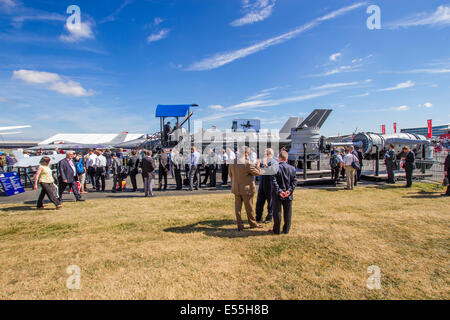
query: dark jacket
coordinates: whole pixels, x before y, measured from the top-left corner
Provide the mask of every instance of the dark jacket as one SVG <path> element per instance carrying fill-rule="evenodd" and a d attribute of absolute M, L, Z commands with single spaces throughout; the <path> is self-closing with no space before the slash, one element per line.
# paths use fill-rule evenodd
<path fill-rule="evenodd" d="M 169 158 L 168 160 L 168 155 L 164 152 L 165 153 L 161 153 L 159 157 L 159 169 L 160 171 L 165 169 L 169 170 L 170 169 Z"/>
<path fill-rule="evenodd" d="M 405 168 L 413 168 L 415 160 L 415 156 L 414 152 L 410 150 L 406 155 L 405 160 Z"/>
<path fill-rule="evenodd" d="M 155 162 L 152 157 L 145 156 L 142 160 L 142 173 L 143 177 L 148 177 L 149 175 L 153 177 L 154 179 Z"/>
<path fill-rule="evenodd" d="M 364 157 L 362 152 L 361 151 L 357 151 L 357 157 L 359 161 L 359 162 L 361 169 L 363 166 L 363 161 Z"/>
<path fill-rule="evenodd" d="M 388 150 L 385 155 L 385 163 L 388 164 L 393 164 L 393 163 L 396 159 L 395 151 L 392 149 L 393 150 Z"/>
<path fill-rule="evenodd" d="M 135 155 L 137 156 L 133 156 L 129 157 L 127 164 L 130 171 L 130 173 L 134 173 L 137 174 L 140 162 L 140 160 L 139 156 Z"/>
<path fill-rule="evenodd" d="M 62 181 L 66 180 L 69 184 L 73 182 L 74 180 L 74 175 L 76 172 L 75 164 L 73 164 L 73 165 L 75 169 L 75 173 L 73 171 L 69 161 L 65 158 L 59 162 L 58 169 L 59 179 Z"/>
<path fill-rule="evenodd" d="M 123 173 L 123 160 L 119 158 L 115 157 L 117 158 L 112 158 L 111 160 L 112 174 L 115 176 L 119 175 Z"/>
<path fill-rule="evenodd" d="M 106 159 L 106 165 L 107 167 L 111 167 L 112 163 L 112 159 L 111 152 L 106 152 L 103 154 Z"/>
<path fill-rule="evenodd" d="M 289 197 L 283 199 L 286 200 L 293 200 L 293 192 L 297 185 L 296 172 L 295 168 L 285 162 L 280 162 L 278 168 L 278 172 L 272 176 L 272 186 L 273 196 L 279 197 L 277 199 L 282 199 L 279 194 L 283 191 L 290 191 Z"/>

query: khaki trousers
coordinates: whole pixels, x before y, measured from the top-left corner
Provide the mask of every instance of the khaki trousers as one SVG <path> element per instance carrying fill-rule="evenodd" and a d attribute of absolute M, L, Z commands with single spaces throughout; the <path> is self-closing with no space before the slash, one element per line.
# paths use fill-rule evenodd
<path fill-rule="evenodd" d="M 355 178 L 355 169 L 351 166 L 346 166 L 345 169 L 346 175 L 347 187 L 348 189 L 352 189 L 354 188 Z"/>
<path fill-rule="evenodd" d="M 257 225 L 255 217 L 255 212 L 253 203 L 254 197 L 253 195 L 249 196 L 245 195 L 246 196 L 240 195 L 235 195 L 235 211 L 238 229 L 243 229 L 244 227 L 241 216 L 242 204 L 244 204 L 248 220 L 250 227 L 256 227 Z"/>

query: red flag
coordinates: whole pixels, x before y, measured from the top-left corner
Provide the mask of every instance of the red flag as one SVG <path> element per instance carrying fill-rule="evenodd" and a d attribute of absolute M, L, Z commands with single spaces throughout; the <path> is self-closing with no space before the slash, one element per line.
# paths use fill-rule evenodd
<path fill-rule="evenodd" d="M 430 119 L 431 120 L 427 120 L 428 128 L 428 136 L 426 137 L 431 138 L 432 136 L 432 120 Z"/>
<path fill-rule="evenodd" d="M 383 135 L 386 134 L 386 127 L 383 123 L 382 128 L 382 133 Z"/>
<path fill-rule="evenodd" d="M 397 133 L 397 124 L 395 121 L 393 125 L 394 131 L 394 133 Z"/>

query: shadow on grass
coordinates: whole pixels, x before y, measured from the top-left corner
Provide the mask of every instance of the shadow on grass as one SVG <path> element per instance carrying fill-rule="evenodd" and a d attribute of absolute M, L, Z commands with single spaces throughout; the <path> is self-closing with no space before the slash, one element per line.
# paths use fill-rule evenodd
<path fill-rule="evenodd" d="M 210 236 L 224 238 L 243 238 L 247 237 L 256 236 L 270 235 L 266 230 L 262 231 L 261 229 L 244 229 L 243 231 L 239 231 L 235 228 L 232 229 L 228 228 L 223 228 L 223 226 L 227 226 L 231 225 L 236 226 L 236 222 L 232 220 L 209 220 L 203 221 L 197 223 L 184 226 L 167 228 L 162 231 L 182 234 L 191 233 L 203 232 L 205 235 Z"/>
<path fill-rule="evenodd" d="M 406 196 L 403 196 L 403 198 L 418 199 L 431 199 L 446 198 L 442 196 L 441 197 L 441 193 L 427 191 L 421 190 L 416 194 L 410 194 Z"/>
<path fill-rule="evenodd" d="M 368 189 L 377 189 L 381 190 L 396 189 L 405 189 L 405 185 L 400 183 L 396 183 L 398 184 L 383 184 L 367 186 Z"/>
<path fill-rule="evenodd" d="M 17 211 L 37 211 L 36 207 L 34 206 L 12 206 L 10 207 L 5 207 L 0 209 L 0 211 L 6 212 Z M 46 208 L 42 210 L 50 210 L 50 208 Z"/>

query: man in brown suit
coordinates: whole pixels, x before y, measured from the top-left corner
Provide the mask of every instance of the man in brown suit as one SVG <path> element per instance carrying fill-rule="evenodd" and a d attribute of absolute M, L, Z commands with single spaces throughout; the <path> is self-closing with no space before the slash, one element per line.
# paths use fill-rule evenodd
<path fill-rule="evenodd" d="M 242 204 L 244 204 L 247 215 L 250 228 L 262 228 L 262 226 L 257 224 L 255 217 L 254 200 L 254 195 L 256 192 L 254 177 L 261 174 L 259 167 L 260 167 L 260 161 L 257 162 L 255 166 L 248 161 L 248 147 L 243 147 L 238 158 L 234 160 L 233 164 L 229 165 L 228 172 L 232 182 L 232 192 L 235 196 L 235 212 L 237 221 L 238 231 L 242 231 L 244 227 L 241 216 Z"/>

